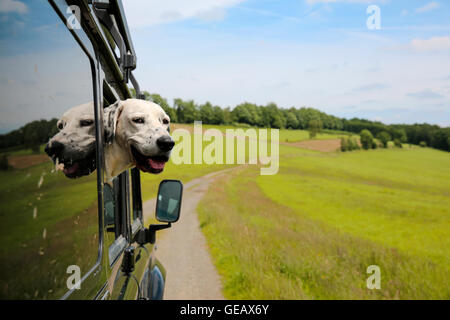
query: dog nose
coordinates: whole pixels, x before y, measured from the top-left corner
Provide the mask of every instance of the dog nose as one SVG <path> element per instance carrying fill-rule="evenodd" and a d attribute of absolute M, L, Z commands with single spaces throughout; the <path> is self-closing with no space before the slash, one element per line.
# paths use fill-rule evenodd
<path fill-rule="evenodd" d="M 64 149 L 64 145 L 63 144 L 56 141 L 47 144 L 44 150 L 49 156 L 55 155 L 59 155 L 63 150 Z"/>
<path fill-rule="evenodd" d="M 164 135 L 157 139 L 157 141 L 156 141 L 159 148 L 163 151 L 169 151 L 173 148 L 175 143 L 172 138 L 168 135 Z"/>

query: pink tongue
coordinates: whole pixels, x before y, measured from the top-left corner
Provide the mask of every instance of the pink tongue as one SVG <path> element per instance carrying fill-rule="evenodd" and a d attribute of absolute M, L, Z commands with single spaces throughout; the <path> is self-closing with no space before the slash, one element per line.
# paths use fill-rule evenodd
<path fill-rule="evenodd" d="M 66 166 L 65 164 L 63 171 L 66 174 L 73 174 L 78 168 L 78 163 L 76 163 L 71 166 Z"/>
<path fill-rule="evenodd" d="M 155 169 L 160 170 L 164 169 L 165 163 L 164 161 L 157 161 L 150 159 L 149 158 L 149 163 L 152 168 Z"/>

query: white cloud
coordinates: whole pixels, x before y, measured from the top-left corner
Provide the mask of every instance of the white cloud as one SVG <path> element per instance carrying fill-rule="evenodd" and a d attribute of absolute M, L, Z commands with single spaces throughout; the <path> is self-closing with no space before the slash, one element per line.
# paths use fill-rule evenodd
<path fill-rule="evenodd" d="M 429 39 L 413 39 L 409 45 L 409 47 L 415 51 L 430 52 L 445 51 L 449 51 L 450 53 L 450 36 L 445 36 L 441 37 L 432 37 Z"/>
<path fill-rule="evenodd" d="M 433 91 L 429 89 L 427 89 L 422 91 L 412 93 L 408 93 L 407 96 L 412 97 L 418 99 L 440 99 L 444 97 L 440 94 Z"/>
<path fill-rule="evenodd" d="M 226 9 L 221 7 L 215 7 L 208 10 L 199 13 L 197 16 L 200 19 L 207 22 L 220 21 L 224 20 L 226 13 Z"/>
<path fill-rule="evenodd" d="M 163 1 L 157 0 L 124 0 L 123 3 L 127 18 L 128 24 L 132 27 L 143 27 L 178 21 L 191 18 L 197 18 L 206 21 L 216 21 L 221 20 L 225 17 L 226 9 L 244 1 L 245 0 L 192 0 L 188 1 L 182 0 Z"/>
<path fill-rule="evenodd" d="M 370 84 L 358 87 L 352 90 L 355 91 L 367 91 L 380 90 L 385 89 L 391 87 L 385 84 L 379 83 L 372 83 L 374 84 Z"/>
<path fill-rule="evenodd" d="M 0 12 L 4 13 L 15 12 L 20 14 L 24 14 L 28 12 L 28 7 L 23 3 L 19 1 L 15 0 L 0 0 Z"/>
<path fill-rule="evenodd" d="M 439 8 L 440 6 L 440 4 L 436 2 L 433 1 L 433 2 L 428 3 L 425 5 L 416 9 L 415 12 L 418 13 L 423 13 L 431 11 Z"/>

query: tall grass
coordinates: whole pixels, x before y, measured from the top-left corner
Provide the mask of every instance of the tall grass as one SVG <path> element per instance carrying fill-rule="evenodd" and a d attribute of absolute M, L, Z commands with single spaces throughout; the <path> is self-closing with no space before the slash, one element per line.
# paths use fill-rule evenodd
<path fill-rule="evenodd" d="M 227 175 L 215 183 L 199 206 L 201 226 L 208 240 L 214 261 L 223 279 L 226 298 L 235 299 L 450 299 L 449 273 L 450 171 L 448 154 L 433 150 L 378 150 L 345 154 L 325 154 L 305 151 L 289 147 L 281 147 L 280 174 L 273 176 L 259 176 L 257 168 L 248 167 Z M 378 265 L 381 270 L 381 290 L 368 290 L 366 268 L 371 265 Z"/>

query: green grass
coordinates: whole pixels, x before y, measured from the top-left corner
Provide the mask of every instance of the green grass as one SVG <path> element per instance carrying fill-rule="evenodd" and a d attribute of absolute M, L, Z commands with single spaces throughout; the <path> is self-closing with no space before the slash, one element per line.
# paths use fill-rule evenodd
<path fill-rule="evenodd" d="M 49 161 L 21 170 L 12 170 L 0 172 L 0 228 L 2 247 L 0 251 L 0 297 L 11 299 L 36 298 L 59 298 L 65 291 L 65 282 L 68 276 L 66 270 L 69 265 L 77 264 L 84 273 L 93 265 L 97 256 L 98 239 L 96 178 L 95 174 L 75 180 L 68 179 L 60 172 L 52 172 L 53 166 Z M 42 182 L 39 188 L 38 184 L 42 177 Z M 61 288 L 56 292 L 54 288 Z"/>
<path fill-rule="evenodd" d="M 43 144 L 39 146 L 39 153 L 34 153 L 31 148 L 25 149 L 18 149 L 14 148 L 4 149 L 0 149 L 0 155 L 6 154 L 9 156 L 19 156 L 37 154 L 44 154 L 45 144 Z"/>
<path fill-rule="evenodd" d="M 214 260 L 223 278 L 226 297 L 240 299 L 311 299 L 450 298 L 448 276 L 449 256 L 450 161 L 447 153 L 425 148 L 385 149 L 327 154 L 281 145 L 280 150 L 280 170 L 276 176 L 260 176 L 258 165 L 236 169 L 214 184 L 199 207 L 201 226 L 207 237 Z M 67 179 L 59 172 L 53 172 L 51 163 L 47 162 L 25 169 L 0 172 L 0 231 L 2 235 L 0 296 L 11 298 L 57 298 L 62 292 L 52 292 L 53 281 L 62 286 L 67 277 L 66 266 L 78 263 L 84 271 L 95 258 L 96 250 L 87 250 L 86 245 L 96 249 L 97 218 L 96 211 L 96 175 L 74 180 Z M 162 179 L 179 179 L 185 182 L 234 165 L 174 164 L 171 160 L 161 175 L 141 174 L 143 201 L 155 197 L 159 183 Z M 382 289 L 373 291 L 366 289 L 366 267 L 372 264 L 380 265 L 382 274 Z M 300 130 L 280 130 L 280 142 L 294 142 L 308 139 L 308 132 Z M 316 139 L 335 139 L 348 134 L 344 132 L 323 132 Z M 218 128 L 222 133 L 234 127 L 203 125 L 203 130 Z M 9 155 L 28 155 L 32 150 L 16 150 Z M 192 125 L 173 125 L 174 129 L 182 127 L 192 131 Z M 39 189 L 36 185 L 43 174 L 43 183 Z M 37 219 L 33 218 L 33 207 L 37 207 Z M 27 264 L 30 260 L 34 265 L 31 271 Z M 209 144 L 203 141 L 203 149 Z"/>
<path fill-rule="evenodd" d="M 257 168 L 251 167 L 228 175 L 213 186 L 199 206 L 201 226 L 207 238 L 215 264 L 223 278 L 225 296 L 234 299 L 449 299 L 450 215 L 450 158 L 448 153 L 427 149 L 384 149 L 336 154 L 328 154 L 302 150 L 294 147 L 280 146 L 280 172 L 273 176 L 260 176 Z M 381 290 L 366 289 L 366 267 L 377 264 L 381 269 Z"/>
<path fill-rule="evenodd" d="M 175 164 L 171 159 L 167 164 L 165 169 L 162 173 L 157 175 L 147 174 L 141 174 L 142 189 L 143 201 L 156 197 L 157 189 L 160 181 L 164 179 L 176 179 L 180 180 L 184 183 L 186 183 L 193 179 L 206 175 L 210 173 L 235 166 L 235 164 L 226 164 L 226 136 L 223 136 L 223 156 L 222 160 L 223 164 L 194 164 L 194 157 L 195 153 L 194 148 L 194 136 L 192 133 L 191 138 L 191 164 Z M 228 126 L 224 126 L 202 125 L 203 132 L 209 129 L 219 129 L 224 135 L 227 129 L 236 129 L 236 127 Z M 192 132 L 194 126 L 185 124 L 184 125 L 176 124 L 172 126 L 174 130 L 181 128 L 186 129 Z M 245 149 L 246 161 L 248 161 L 248 150 L 249 146 L 248 139 L 246 139 Z M 202 153 L 211 142 L 208 141 L 203 141 L 202 146 Z M 237 158 L 237 144 L 235 140 L 234 149 L 234 157 Z M 244 131 L 248 129 L 256 129 L 254 128 L 242 128 Z M 270 138 L 270 130 L 268 130 L 268 135 Z"/>

